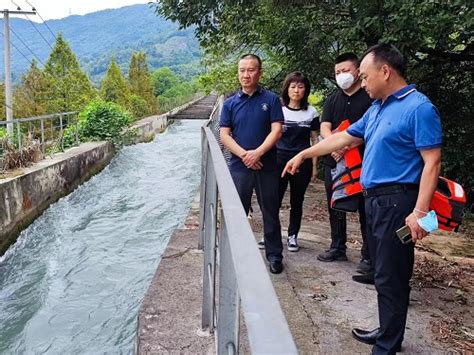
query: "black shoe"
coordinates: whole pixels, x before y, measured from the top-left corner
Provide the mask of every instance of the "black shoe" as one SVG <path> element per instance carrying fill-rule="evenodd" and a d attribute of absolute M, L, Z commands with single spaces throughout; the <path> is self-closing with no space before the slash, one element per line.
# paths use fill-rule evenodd
<path fill-rule="evenodd" d="M 361 259 L 356 269 L 356 272 L 363 274 L 367 273 L 373 270 L 370 262 L 370 260 L 365 259 Z"/>
<path fill-rule="evenodd" d="M 353 337 L 357 340 L 363 343 L 371 345 L 375 344 L 377 336 L 379 335 L 379 328 L 369 331 L 356 328 L 353 328 L 351 332 Z"/>
<path fill-rule="evenodd" d="M 379 334 L 379 328 L 369 331 L 356 328 L 353 328 L 351 332 L 352 336 L 357 340 L 363 343 L 371 345 L 374 345 Z M 401 351 L 401 345 L 398 345 L 395 349 L 396 353 Z"/>
<path fill-rule="evenodd" d="M 346 261 L 348 260 L 346 255 L 345 252 L 342 252 L 329 249 L 329 250 L 326 251 L 322 253 L 317 256 L 317 259 L 324 262 L 341 261 Z"/>
<path fill-rule="evenodd" d="M 352 276 L 352 280 L 356 282 L 364 284 L 368 284 L 373 285 L 374 283 L 374 274 L 373 272 L 369 272 L 369 273 L 362 274 L 360 275 L 356 275 Z"/>
<path fill-rule="evenodd" d="M 270 261 L 269 266 L 270 272 L 274 274 L 280 274 L 283 270 L 283 265 L 282 261 L 278 260 L 276 261 Z"/>

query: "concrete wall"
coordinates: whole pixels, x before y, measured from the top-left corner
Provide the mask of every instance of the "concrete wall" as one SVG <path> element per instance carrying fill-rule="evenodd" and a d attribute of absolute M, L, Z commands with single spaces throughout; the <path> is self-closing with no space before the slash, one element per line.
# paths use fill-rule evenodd
<path fill-rule="evenodd" d="M 152 140 L 155 134 L 162 131 L 171 123 L 169 117 L 187 108 L 196 102 L 202 99 L 204 97 L 198 97 L 198 98 L 161 115 L 156 115 L 147 117 L 136 122 L 130 129 L 135 131 L 136 135 L 132 143 L 146 142 Z"/>
<path fill-rule="evenodd" d="M 168 114 L 162 114 L 164 115 L 152 116 L 143 119 L 139 121 L 129 129 L 136 132 L 134 138 L 133 143 L 143 142 L 152 140 L 155 134 L 160 131 L 164 130 L 168 125 Z"/>
<path fill-rule="evenodd" d="M 113 144 L 109 142 L 90 142 L 68 150 L 67 152 L 53 155 L 22 171 L 22 175 L 0 180 L 0 255 L 4 253 L 10 244 L 14 242 L 21 231 L 27 226 L 51 204 L 72 191 L 80 184 L 105 167 L 114 155 L 115 151 Z"/>

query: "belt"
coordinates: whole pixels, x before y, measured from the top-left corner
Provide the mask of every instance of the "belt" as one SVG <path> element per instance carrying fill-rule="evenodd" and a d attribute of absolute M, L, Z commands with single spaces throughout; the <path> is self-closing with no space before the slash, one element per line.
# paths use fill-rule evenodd
<path fill-rule="evenodd" d="M 373 188 L 365 189 L 362 191 L 364 197 L 374 197 L 378 196 L 396 194 L 410 192 L 408 191 L 414 192 L 419 190 L 419 184 L 394 184 L 392 185 L 385 185 Z"/>

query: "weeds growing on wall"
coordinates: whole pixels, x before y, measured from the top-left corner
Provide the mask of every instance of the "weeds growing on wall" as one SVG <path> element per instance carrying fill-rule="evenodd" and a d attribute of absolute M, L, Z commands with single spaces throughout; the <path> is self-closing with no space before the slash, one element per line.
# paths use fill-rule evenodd
<path fill-rule="evenodd" d="M 22 148 L 18 149 L 15 144 L 11 142 L 5 137 L 0 138 L 0 144 L 3 149 L 3 153 L 1 157 L 0 166 L 0 170 L 5 171 L 28 166 L 42 159 L 42 155 L 40 143 L 36 140 L 28 138 L 22 143 Z"/>

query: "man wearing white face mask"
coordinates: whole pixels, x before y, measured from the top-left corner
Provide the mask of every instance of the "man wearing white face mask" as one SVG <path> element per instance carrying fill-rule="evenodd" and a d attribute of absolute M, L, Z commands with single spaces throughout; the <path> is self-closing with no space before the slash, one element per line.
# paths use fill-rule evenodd
<path fill-rule="evenodd" d="M 361 88 L 358 71 L 358 57 L 353 53 L 344 53 L 337 57 L 335 63 L 335 73 L 336 81 L 340 89 L 328 98 L 325 103 L 321 123 L 321 137 L 328 138 L 343 121 L 348 120 L 352 124 L 361 118 L 366 111 L 371 105 L 372 101 L 365 90 Z M 340 160 L 344 153 L 344 149 L 325 156 L 322 161 L 325 166 L 325 185 L 327 194 L 331 231 L 331 245 L 328 250 L 318 255 L 318 260 L 327 262 L 347 260 L 346 251 L 346 241 L 347 237 L 346 226 L 346 216 L 345 212 L 335 210 L 331 208 L 332 186 L 333 182 L 330 170 L 336 166 L 336 162 Z M 354 276 L 354 281 L 366 283 L 372 283 L 370 259 L 367 242 L 364 201 L 361 193 L 358 208 L 363 243 L 361 251 L 361 260 L 356 270 L 362 274 Z M 360 149 L 361 156 L 363 156 L 363 145 Z"/>

